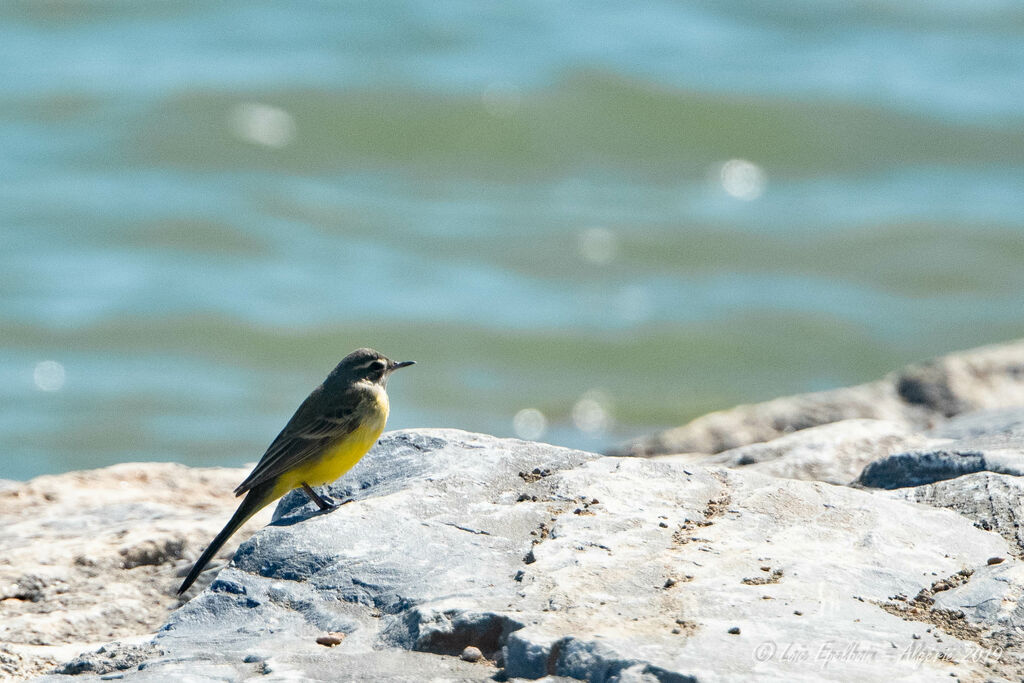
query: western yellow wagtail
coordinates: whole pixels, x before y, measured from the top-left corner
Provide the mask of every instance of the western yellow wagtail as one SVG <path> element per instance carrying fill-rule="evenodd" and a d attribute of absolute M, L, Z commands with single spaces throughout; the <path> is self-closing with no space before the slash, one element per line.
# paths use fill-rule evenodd
<path fill-rule="evenodd" d="M 257 512 L 292 489 L 301 487 L 312 501 L 322 510 L 332 509 L 335 505 L 317 494 L 312 487 L 332 482 L 350 470 L 373 445 L 383 430 L 389 413 L 389 403 L 386 391 L 387 380 L 394 370 L 412 365 L 415 361 L 395 362 L 369 348 L 361 348 L 346 356 L 320 385 L 313 390 L 269 447 L 249 476 L 234 490 L 236 496 L 247 494 L 228 523 L 196 561 L 178 590 L 179 595 L 189 588 L 213 556 L 236 530 Z"/>

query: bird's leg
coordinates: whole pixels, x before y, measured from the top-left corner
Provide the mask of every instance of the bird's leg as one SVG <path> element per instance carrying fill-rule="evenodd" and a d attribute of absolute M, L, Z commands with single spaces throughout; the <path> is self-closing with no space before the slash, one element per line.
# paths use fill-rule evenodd
<path fill-rule="evenodd" d="M 338 506 L 333 501 L 326 497 L 322 497 L 313 489 L 307 483 L 303 482 L 302 487 L 308 497 L 318 506 L 321 511 L 332 510 Z"/>

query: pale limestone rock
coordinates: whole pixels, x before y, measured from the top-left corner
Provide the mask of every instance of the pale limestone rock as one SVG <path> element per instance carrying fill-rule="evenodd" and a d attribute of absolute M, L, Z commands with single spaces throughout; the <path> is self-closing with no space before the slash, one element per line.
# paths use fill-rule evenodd
<path fill-rule="evenodd" d="M 869 419 L 848 419 L 795 432 L 766 442 L 747 445 L 712 455 L 690 454 L 653 456 L 658 459 L 708 466 L 714 465 L 759 472 L 778 477 L 819 481 L 835 484 L 849 484 L 856 480 L 865 466 L 875 460 L 904 449 L 925 447 L 945 443 L 947 439 L 930 438 L 904 423 Z"/>
<path fill-rule="evenodd" d="M 155 631 L 181 602 L 173 593 L 182 572 L 223 525 L 237 502 L 230 492 L 244 476 L 244 470 L 220 468 L 198 469 L 174 464 L 134 463 L 87 471 L 40 477 L 0 488 L 0 637 L 0 674 L 20 678 L 44 672 L 92 645 Z M 221 557 L 230 557 L 235 547 L 269 519 L 269 509 L 244 528 Z"/>
<path fill-rule="evenodd" d="M 603 457 L 550 446 L 449 430 L 391 432 L 331 493 L 336 499 L 354 494 L 355 502 L 320 515 L 298 494 L 285 497 L 273 523 L 241 546 L 233 564 L 205 591 L 178 611 L 148 644 L 142 667 L 122 672 L 128 680 L 240 680 L 268 673 L 290 679 L 362 678 L 491 680 L 496 673 L 528 679 L 551 675 L 602 681 L 839 680 L 845 681 L 966 679 L 1021 676 L 1021 645 L 1011 627 L 1020 616 L 1022 565 L 1000 535 L 978 528 L 958 513 L 898 500 L 893 494 L 657 460 Z M 339 646 L 326 648 L 316 643 L 325 631 L 347 634 Z M 491 665 L 462 661 L 464 648 L 477 647 Z M 110 646 L 117 659 L 139 652 Z M 1004 647 L 986 666 L 984 651 Z"/>
<path fill-rule="evenodd" d="M 631 441 L 609 451 L 613 455 L 645 456 L 696 452 L 712 454 L 753 443 L 768 441 L 792 432 L 842 420 L 860 418 L 880 419 L 904 424 L 922 431 L 939 424 L 950 416 L 977 410 L 1024 406 L 1024 340 L 946 355 L 922 364 L 910 366 L 881 380 L 856 386 L 780 398 L 762 403 L 739 406 L 700 417 L 684 425 Z"/>

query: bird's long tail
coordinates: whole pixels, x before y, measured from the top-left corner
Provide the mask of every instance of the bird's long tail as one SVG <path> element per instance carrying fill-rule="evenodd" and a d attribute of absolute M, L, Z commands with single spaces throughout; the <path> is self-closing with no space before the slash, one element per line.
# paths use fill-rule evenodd
<path fill-rule="evenodd" d="M 192 567 L 177 591 L 179 595 L 185 592 L 190 587 L 212 558 L 232 535 L 249 519 L 257 512 L 273 500 L 271 488 L 260 486 L 249 491 L 227 524 L 213 540 Z"/>

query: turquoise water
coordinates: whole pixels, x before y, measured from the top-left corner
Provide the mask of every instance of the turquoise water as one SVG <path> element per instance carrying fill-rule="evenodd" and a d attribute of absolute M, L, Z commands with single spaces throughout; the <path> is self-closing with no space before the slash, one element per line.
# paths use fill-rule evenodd
<path fill-rule="evenodd" d="M 595 449 L 737 403 L 866 381 L 916 358 L 1024 335 L 1024 7 L 1015 2 L 842 2 L 460 3 L 215 3 L 13 0 L 0 5 L 0 476 L 21 478 L 130 460 L 236 465 L 256 460 L 305 395 L 345 353 L 362 344 L 420 364 L 393 379 L 391 427 L 457 427 Z"/>

